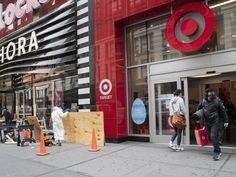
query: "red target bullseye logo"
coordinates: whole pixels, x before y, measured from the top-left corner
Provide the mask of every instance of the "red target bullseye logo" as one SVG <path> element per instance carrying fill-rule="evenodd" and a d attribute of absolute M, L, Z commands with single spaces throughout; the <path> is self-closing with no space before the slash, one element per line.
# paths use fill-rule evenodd
<path fill-rule="evenodd" d="M 111 81 L 107 79 L 104 79 L 100 82 L 99 89 L 101 93 L 101 94 L 106 95 L 107 95 L 111 92 L 112 88 L 112 86 Z"/>
<path fill-rule="evenodd" d="M 203 46 L 211 37 L 214 31 L 215 25 L 215 18 L 213 13 L 208 6 L 198 2 L 192 2 L 194 3 L 189 3 L 182 6 L 177 9 L 169 19 L 166 26 L 166 33 L 167 39 L 170 45 L 176 49 L 183 52 L 190 52 L 195 51 L 203 47 Z"/>

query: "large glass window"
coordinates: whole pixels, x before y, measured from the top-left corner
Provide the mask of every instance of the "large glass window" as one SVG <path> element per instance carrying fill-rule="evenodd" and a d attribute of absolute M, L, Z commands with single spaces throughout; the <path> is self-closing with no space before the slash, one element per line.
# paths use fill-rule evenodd
<path fill-rule="evenodd" d="M 42 85 L 41 86 L 37 86 L 35 89 L 35 94 L 36 112 L 36 116 L 37 116 L 39 120 L 45 120 L 48 127 L 52 110 L 52 83 L 48 84 Z"/>
<path fill-rule="evenodd" d="M 167 18 L 163 19 L 162 19 L 155 21 L 148 22 L 147 28 L 148 38 L 148 44 L 149 48 L 148 53 L 148 57 L 150 62 L 154 62 L 167 59 L 181 57 L 182 55 L 182 54 L 170 46 L 168 42 L 167 41 L 165 34 L 165 27 L 167 19 Z"/>
<path fill-rule="evenodd" d="M 130 28 L 132 29 L 128 30 L 127 37 L 128 46 L 127 44 L 128 50 L 128 65 L 138 65 L 143 64 L 148 62 L 147 51 L 147 35 L 146 26 L 145 24 L 143 25 L 138 26 L 140 27 Z"/>
<path fill-rule="evenodd" d="M 236 46 L 236 3 L 234 2 L 235 3 L 231 3 L 224 5 L 216 7 L 213 6 L 216 4 L 210 4 L 210 7 L 214 7 L 211 9 L 215 12 L 217 22 L 216 23 L 216 30 L 217 44 L 218 50 L 222 50 L 226 49 L 235 48 Z"/>
<path fill-rule="evenodd" d="M 69 109 L 70 111 L 77 112 L 78 110 L 77 104 L 78 100 L 78 78 L 76 75 L 75 77 L 71 77 L 60 80 L 55 81 L 55 85 L 54 92 L 55 96 L 54 97 L 54 105 L 61 105 L 64 110 L 65 110 Z"/>
<path fill-rule="evenodd" d="M 140 98 L 144 104 L 146 111 L 147 114 L 146 115 L 145 121 L 141 124 L 136 124 L 130 117 L 129 127 L 130 125 L 130 134 L 149 134 L 149 123 L 148 104 L 148 96 L 147 77 L 147 68 L 146 66 L 144 67 L 133 68 L 128 71 L 129 79 L 128 77 L 129 87 L 129 107 L 132 108 L 132 105 L 135 100 L 135 99 Z M 129 109 L 130 110 L 129 114 L 131 118 L 131 109 Z"/>
<path fill-rule="evenodd" d="M 5 77 L 7 78 L 2 78 L 0 81 L 0 111 L 5 108 L 11 113 L 14 111 L 13 103 L 13 99 L 12 84 L 11 77 Z"/>
<path fill-rule="evenodd" d="M 236 3 L 231 3 L 219 6 L 214 5 L 219 4 L 214 1 L 208 1 L 209 6 L 215 14 L 216 22 L 216 26 L 215 31 L 212 37 L 203 48 L 193 53 L 183 53 L 176 50 L 170 46 L 166 38 L 165 30 L 167 21 L 169 17 L 169 15 L 164 16 L 160 18 L 143 23 L 134 27 L 129 27 L 127 30 L 127 51 L 128 55 L 127 62 L 128 66 L 132 66 L 146 63 L 159 61 L 163 60 L 176 58 L 189 55 L 194 55 L 202 53 L 207 53 L 222 50 L 234 48 L 236 47 Z"/>
<path fill-rule="evenodd" d="M 32 107 L 33 105 L 32 90 L 31 88 L 30 88 L 26 90 L 25 93 L 25 113 L 28 115 L 32 115 L 33 109 Z"/>

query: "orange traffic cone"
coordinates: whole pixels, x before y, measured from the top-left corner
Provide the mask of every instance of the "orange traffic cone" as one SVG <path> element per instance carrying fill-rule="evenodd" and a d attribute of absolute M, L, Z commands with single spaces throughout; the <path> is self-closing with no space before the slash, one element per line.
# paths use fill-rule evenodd
<path fill-rule="evenodd" d="M 44 156 L 48 154 L 50 154 L 46 152 L 46 150 L 44 140 L 44 135 L 42 130 L 41 129 L 40 142 L 40 152 L 36 154 L 38 155 L 43 156 Z"/>
<path fill-rule="evenodd" d="M 96 152 L 100 150 L 101 149 L 97 147 L 97 143 L 96 138 L 95 130 L 93 127 L 92 134 L 92 141 L 91 148 L 88 150 L 91 152 Z"/>

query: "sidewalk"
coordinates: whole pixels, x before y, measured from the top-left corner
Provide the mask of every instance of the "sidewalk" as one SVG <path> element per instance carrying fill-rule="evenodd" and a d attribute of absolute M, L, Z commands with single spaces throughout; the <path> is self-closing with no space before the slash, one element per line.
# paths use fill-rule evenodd
<path fill-rule="evenodd" d="M 184 152 L 174 152 L 167 148 L 167 145 L 160 145 L 149 143 L 129 142 L 125 142 L 120 144 L 111 144 L 107 143 L 99 152 L 88 152 L 88 146 L 65 143 L 60 147 L 47 147 L 47 151 L 51 154 L 43 157 L 34 155 L 39 151 L 39 146 L 34 146 L 18 147 L 15 145 L 10 145 L 0 144 L 0 160 L 1 176 L 4 177 L 231 177 L 236 175 L 236 150 L 228 149 L 225 150 L 220 161 L 213 161 L 211 149 L 208 150 L 200 148 L 186 147 Z"/>

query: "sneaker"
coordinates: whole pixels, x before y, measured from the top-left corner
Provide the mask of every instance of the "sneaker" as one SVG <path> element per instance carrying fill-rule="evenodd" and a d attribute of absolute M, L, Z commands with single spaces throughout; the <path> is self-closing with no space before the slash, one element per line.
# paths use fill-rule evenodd
<path fill-rule="evenodd" d="M 215 152 L 214 152 L 213 156 L 213 160 L 217 161 L 218 160 L 221 158 L 221 153 Z"/>
<path fill-rule="evenodd" d="M 177 146 L 176 149 L 177 152 L 182 151 L 184 151 L 184 148 L 179 146 Z"/>
<path fill-rule="evenodd" d="M 176 149 L 174 145 L 175 144 L 169 143 L 168 145 L 168 149 L 169 148 L 175 151 Z"/>

